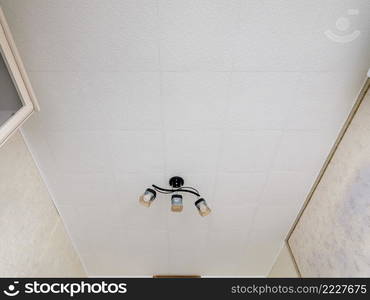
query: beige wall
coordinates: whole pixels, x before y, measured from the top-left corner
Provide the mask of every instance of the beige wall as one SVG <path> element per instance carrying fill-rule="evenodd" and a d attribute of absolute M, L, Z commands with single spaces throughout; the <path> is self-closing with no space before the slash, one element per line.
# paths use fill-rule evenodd
<path fill-rule="evenodd" d="M 370 271 L 370 142 L 370 92 L 368 91 L 337 149 L 311 199 L 301 217 L 289 240 L 289 244 L 291 248 L 302 277 L 370 277 Z"/>
<path fill-rule="evenodd" d="M 7 143 L 0 148 L 0 277 L 12 276 L 37 277 L 76 277 L 85 276 L 84 270 L 76 253 L 73 248 L 58 214 L 53 204 L 46 187 L 24 142 L 22 135 L 18 131 Z"/>
<path fill-rule="evenodd" d="M 290 278 L 295 277 L 299 277 L 299 275 L 294 264 L 293 259 L 286 245 L 284 245 L 279 254 L 268 276 L 269 277 L 286 277 Z"/>

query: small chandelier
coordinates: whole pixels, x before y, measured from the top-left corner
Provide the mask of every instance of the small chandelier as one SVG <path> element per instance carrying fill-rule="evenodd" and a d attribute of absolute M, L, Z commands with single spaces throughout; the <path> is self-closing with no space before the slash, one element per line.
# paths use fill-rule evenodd
<path fill-rule="evenodd" d="M 189 193 L 199 198 L 193 203 L 202 217 L 207 216 L 211 211 L 206 202 L 200 195 L 199 191 L 192 187 L 184 187 L 184 180 L 180 177 L 176 176 L 169 179 L 169 185 L 173 188 L 167 189 L 168 188 L 163 188 L 153 184 L 151 188 L 147 188 L 143 194 L 139 198 L 139 203 L 146 207 L 150 207 L 152 203 L 156 198 L 157 193 L 166 194 L 171 194 L 171 212 L 181 212 L 183 209 L 183 200 L 182 193 Z"/>

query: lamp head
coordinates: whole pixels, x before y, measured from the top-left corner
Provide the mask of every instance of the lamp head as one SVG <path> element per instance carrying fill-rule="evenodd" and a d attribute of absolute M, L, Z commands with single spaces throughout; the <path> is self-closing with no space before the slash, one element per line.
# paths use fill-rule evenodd
<path fill-rule="evenodd" d="M 183 209 L 183 200 L 182 195 L 176 194 L 175 194 L 171 196 L 171 211 L 176 212 L 181 212 Z"/>
<path fill-rule="evenodd" d="M 208 206 L 206 202 L 203 198 L 200 198 L 194 203 L 197 208 L 200 215 L 204 217 L 205 216 L 209 215 L 211 213 L 211 209 Z"/>
<path fill-rule="evenodd" d="M 150 207 L 151 203 L 155 200 L 156 196 L 156 192 L 152 189 L 151 188 L 147 188 L 144 193 L 139 198 L 139 203 L 144 206 L 146 207 Z"/>

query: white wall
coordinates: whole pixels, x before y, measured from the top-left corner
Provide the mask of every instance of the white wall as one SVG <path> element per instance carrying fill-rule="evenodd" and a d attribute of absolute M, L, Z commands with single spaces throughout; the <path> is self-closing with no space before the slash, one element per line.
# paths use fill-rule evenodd
<path fill-rule="evenodd" d="M 370 271 L 370 171 L 370 95 L 368 91 L 325 172 L 311 199 L 289 240 L 290 245 L 302 276 L 307 277 L 370 277 Z"/>
<path fill-rule="evenodd" d="M 300 277 L 298 273 L 294 264 L 293 259 L 286 245 L 284 245 L 279 254 L 268 276 L 269 277 L 286 277 L 290 278 L 295 277 Z"/>
<path fill-rule="evenodd" d="M 53 204 L 46 187 L 24 142 L 22 135 L 18 132 L 0 148 L 0 277 L 11 277 L 15 276 L 34 277 L 79 277 L 85 276 L 84 270 L 76 253 L 73 248 L 58 214 Z"/>

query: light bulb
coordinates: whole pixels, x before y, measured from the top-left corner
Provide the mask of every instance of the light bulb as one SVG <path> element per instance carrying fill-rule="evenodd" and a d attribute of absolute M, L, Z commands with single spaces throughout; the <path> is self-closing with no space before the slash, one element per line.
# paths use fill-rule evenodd
<path fill-rule="evenodd" d="M 146 207 L 150 207 L 151 203 L 153 202 L 156 197 L 156 192 L 152 189 L 148 188 L 139 198 L 139 203 L 144 206 Z"/>
<path fill-rule="evenodd" d="M 200 215 L 204 217 L 205 216 L 209 215 L 211 213 L 211 209 L 208 206 L 206 202 L 203 198 L 200 198 L 194 203 L 197 208 Z"/>
<path fill-rule="evenodd" d="M 171 201 L 171 211 L 176 212 L 181 212 L 183 208 L 182 196 L 177 194 L 173 195 L 172 194 Z"/>

